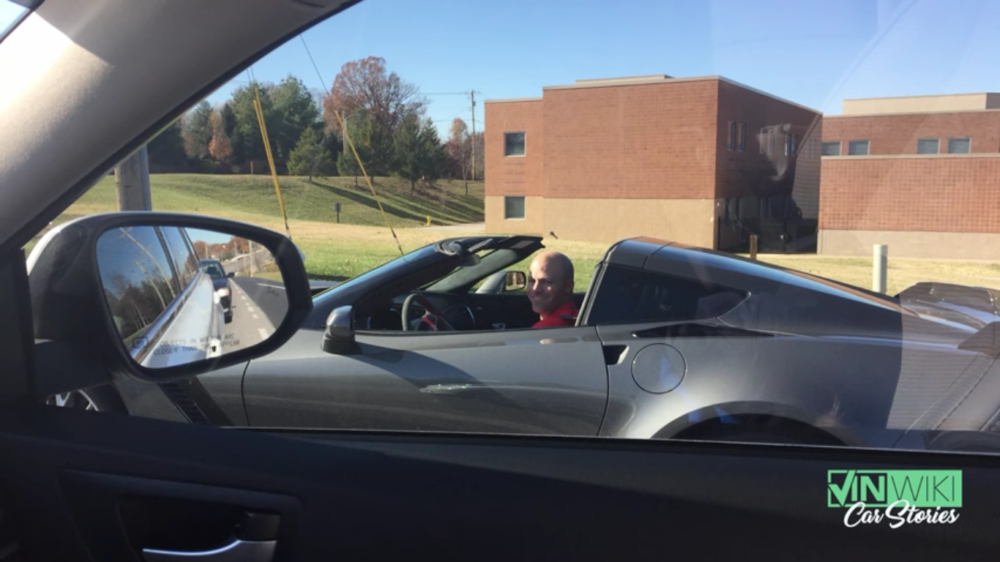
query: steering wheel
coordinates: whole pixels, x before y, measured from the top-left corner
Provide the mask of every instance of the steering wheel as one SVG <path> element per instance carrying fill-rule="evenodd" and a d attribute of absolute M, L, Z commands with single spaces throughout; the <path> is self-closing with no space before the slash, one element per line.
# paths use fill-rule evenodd
<path fill-rule="evenodd" d="M 446 330 L 447 331 L 455 331 L 455 329 L 431 303 L 428 299 L 421 294 L 416 292 L 408 295 L 404 301 L 402 306 L 401 313 L 402 329 L 405 331 L 410 331 L 409 320 L 411 304 L 415 299 L 424 309 L 425 314 L 421 321 L 429 326 L 431 330 L 436 331 Z M 427 315 L 434 316 L 434 321 L 429 320 Z"/>

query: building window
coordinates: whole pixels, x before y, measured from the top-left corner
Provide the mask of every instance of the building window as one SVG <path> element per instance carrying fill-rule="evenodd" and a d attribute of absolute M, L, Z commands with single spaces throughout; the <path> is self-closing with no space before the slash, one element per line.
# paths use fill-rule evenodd
<path fill-rule="evenodd" d="M 730 120 L 728 124 L 727 151 L 734 151 L 736 132 L 736 124 Z"/>
<path fill-rule="evenodd" d="M 948 154 L 966 154 L 970 153 L 971 145 L 970 137 L 956 137 L 948 139 Z"/>
<path fill-rule="evenodd" d="M 791 157 L 795 157 L 797 153 L 797 135 L 793 134 L 790 134 L 785 136 L 785 156 Z"/>
<path fill-rule="evenodd" d="M 525 196 L 504 196 L 504 219 L 525 219 Z"/>
<path fill-rule="evenodd" d="M 504 156 L 525 156 L 525 132 L 504 132 Z"/>
<path fill-rule="evenodd" d="M 745 142 L 745 137 L 746 127 L 745 123 L 738 123 L 737 140 L 737 144 L 736 148 L 738 152 L 744 152 Z"/>
<path fill-rule="evenodd" d="M 935 138 L 922 138 L 917 140 L 917 154 L 939 154 L 939 139 Z"/>
<path fill-rule="evenodd" d="M 869 155 L 869 140 L 850 140 L 848 147 L 848 155 Z"/>
<path fill-rule="evenodd" d="M 821 156 L 841 156 L 841 141 L 823 141 L 821 149 Z"/>
<path fill-rule="evenodd" d="M 760 129 L 760 154 L 771 154 L 773 151 L 773 137 L 770 130 L 766 127 Z"/>

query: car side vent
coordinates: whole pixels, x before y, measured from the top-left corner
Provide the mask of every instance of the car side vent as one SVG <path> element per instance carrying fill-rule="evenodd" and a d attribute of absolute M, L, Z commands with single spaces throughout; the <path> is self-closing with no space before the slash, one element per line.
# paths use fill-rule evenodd
<path fill-rule="evenodd" d="M 603 351 L 606 365 L 616 365 L 621 363 L 625 356 L 628 349 L 628 347 L 624 345 L 609 345 L 603 347 Z"/>
<path fill-rule="evenodd" d="M 194 400 L 181 385 L 175 382 L 160 383 L 160 387 L 167 396 L 181 411 L 192 423 L 207 424 L 211 423 Z"/>
<path fill-rule="evenodd" d="M 674 324 L 633 332 L 632 337 L 639 339 L 661 338 L 714 337 L 773 337 L 773 334 L 748 330 L 713 324 L 695 323 L 684 323 L 680 324 Z"/>

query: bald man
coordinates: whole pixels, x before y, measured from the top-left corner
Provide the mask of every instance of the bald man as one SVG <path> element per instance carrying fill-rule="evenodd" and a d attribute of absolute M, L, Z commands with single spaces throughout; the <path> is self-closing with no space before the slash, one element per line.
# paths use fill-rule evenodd
<path fill-rule="evenodd" d="M 549 251 L 540 254 L 534 258 L 529 269 L 526 292 L 534 311 L 540 315 L 539 321 L 533 324 L 532 328 L 571 326 L 575 325 L 578 310 L 573 301 L 574 275 L 572 262 L 564 254 L 554 251 Z"/>

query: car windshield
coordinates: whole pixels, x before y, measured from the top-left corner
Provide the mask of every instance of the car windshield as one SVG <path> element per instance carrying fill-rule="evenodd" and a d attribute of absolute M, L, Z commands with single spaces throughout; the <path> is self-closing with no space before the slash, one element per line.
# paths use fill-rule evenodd
<path fill-rule="evenodd" d="M 287 40 L 161 123 L 162 115 L 97 115 L 108 126 L 135 118 L 158 128 L 141 149 L 107 169 L 79 171 L 94 184 L 37 232 L 27 251 L 51 228 L 84 215 L 139 208 L 124 196 L 148 185 L 150 210 L 202 214 L 281 232 L 300 252 L 313 296 L 313 315 L 289 343 L 230 372 L 224 369 L 204 377 L 206 408 L 236 410 L 238 423 L 278 429 L 419 431 L 644 439 L 680 439 L 968 452 L 988 451 L 1000 425 L 1000 256 L 1000 57 L 996 57 L 1000 5 L 989 2 L 644 2 L 637 0 L 572 7 L 560 2 L 438 3 L 363 0 Z M 228 239 L 189 241 L 204 270 L 219 281 L 212 292 L 230 339 L 257 343 L 281 324 L 262 296 L 284 298 L 279 264 L 256 244 Z M 180 80 L 227 51 L 191 51 L 190 66 L 153 64 L 138 80 Z M 474 248 L 478 262 L 450 259 L 434 248 L 441 240 L 491 238 L 526 246 Z M 0 108 L 48 98 L 25 73 L 25 96 L 0 97 Z M 0 2 L 0 27 L 22 12 Z M 113 311 L 127 327 L 137 313 L 124 304 Z M 40 126 L 63 117 L 53 108 L 36 120 Z M 100 154 L 122 156 L 124 139 Z M 199 76 L 183 99 L 212 79 Z M 18 152 L 11 165 L 33 165 Z"/>

